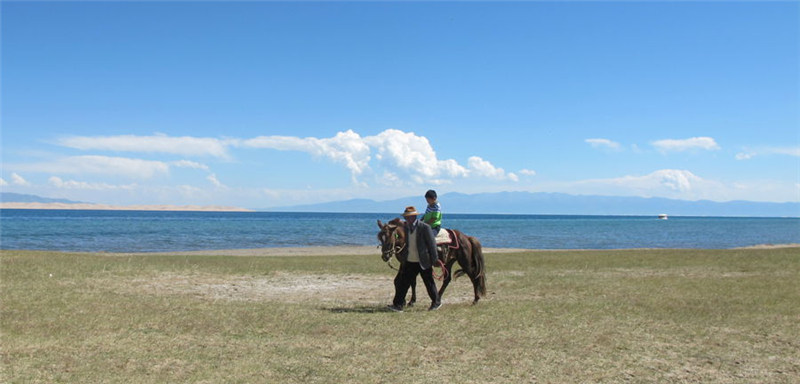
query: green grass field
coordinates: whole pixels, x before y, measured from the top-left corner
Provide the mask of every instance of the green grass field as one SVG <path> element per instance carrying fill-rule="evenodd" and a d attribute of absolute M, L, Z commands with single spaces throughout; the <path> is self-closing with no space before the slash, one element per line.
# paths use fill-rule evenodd
<path fill-rule="evenodd" d="M 420 304 L 402 314 L 383 310 L 391 300 L 393 272 L 376 256 L 295 257 L 133 256 L 1 251 L 2 367 L 0 381 L 11 383 L 175 383 L 332 383 L 336 382 L 401 383 L 456 382 L 460 383 L 685 382 L 710 383 L 800 383 L 800 248 L 764 250 L 655 250 L 535 252 L 487 255 L 489 295 L 476 306 L 470 305 L 472 288 L 466 277 L 451 283 L 440 311 L 426 312 L 429 303 L 420 282 Z"/>

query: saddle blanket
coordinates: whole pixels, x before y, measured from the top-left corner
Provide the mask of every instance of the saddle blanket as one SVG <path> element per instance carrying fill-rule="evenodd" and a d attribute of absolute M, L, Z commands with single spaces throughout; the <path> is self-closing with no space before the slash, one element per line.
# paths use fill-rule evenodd
<path fill-rule="evenodd" d="M 435 239 L 435 241 L 437 245 L 444 244 L 448 244 L 452 243 L 452 240 L 450 236 L 449 231 L 444 228 L 441 228 Z"/>

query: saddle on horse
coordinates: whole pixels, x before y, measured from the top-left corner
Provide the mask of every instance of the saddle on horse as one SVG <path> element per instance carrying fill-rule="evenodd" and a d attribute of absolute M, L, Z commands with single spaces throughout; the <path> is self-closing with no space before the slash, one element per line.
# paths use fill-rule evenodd
<path fill-rule="evenodd" d="M 455 249 L 459 248 L 458 238 L 452 230 L 444 228 L 441 228 L 435 239 L 436 245 L 442 247 L 446 245 L 450 248 Z"/>

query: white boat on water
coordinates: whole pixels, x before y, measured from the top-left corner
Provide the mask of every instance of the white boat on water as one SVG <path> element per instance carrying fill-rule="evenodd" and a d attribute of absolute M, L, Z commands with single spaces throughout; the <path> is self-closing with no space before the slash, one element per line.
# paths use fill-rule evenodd
<path fill-rule="evenodd" d="M 658 217 L 659 220 L 666 220 L 668 219 L 668 215 L 666 214 L 659 214 Z"/>

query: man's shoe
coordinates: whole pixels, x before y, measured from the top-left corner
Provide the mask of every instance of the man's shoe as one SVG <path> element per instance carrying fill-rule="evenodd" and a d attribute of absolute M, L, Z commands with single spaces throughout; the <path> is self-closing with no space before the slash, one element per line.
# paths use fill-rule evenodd
<path fill-rule="evenodd" d="M 441 306 L 442 305 L 441 302 L 437 302 L 439 303 L 434 303 L 430 306 L 428 310 L 431 311 L 433 311 L 439 309 Z"/>
<path fill-rule="evenodd" d="M 392 304 L 393 305 L 388 305 L 387 308 L 392 311 L 397 312 L 403 312 L 403 308 L 399 306 L 394 305 Z"/>

